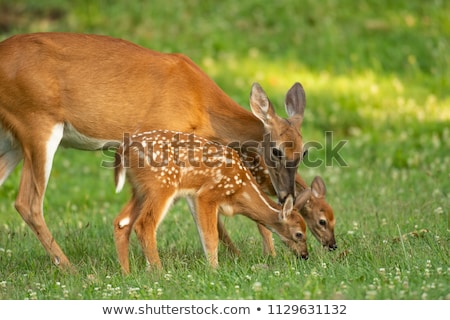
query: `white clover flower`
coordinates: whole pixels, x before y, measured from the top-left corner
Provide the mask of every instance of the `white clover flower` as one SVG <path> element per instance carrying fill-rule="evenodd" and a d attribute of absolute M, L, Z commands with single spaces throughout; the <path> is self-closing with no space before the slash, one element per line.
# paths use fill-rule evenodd
<path fill-rule="evenodd" d="M 443 208 L 441 207 L 437 207 L 434 211 L 434 213 L 439 214 L 443 214 L 444 212 Z"/>
<path fill-rule="evenodd" d="M 408 289 L 409 288 L 409 284 L 408 280 L 404 280 L 406 281 L 403 281 L 402 286 L 403 284 L 403 288 Z"/>
<path fill-rule="evenodd" d="M 252 290 L 256 292 L 258 292 L 262 290 L 262 286 L 261 282 L 255 282 L 252 286 Z"/>
<path fill-rule="evenodd" d="M 172 274 L 170 273 L 166 273 L 165 275 L 164 273 L 164 277 L 166 280 L 170 280 L 172 276 Z"/>
<path fill-rule="evenodd" d="M 366 299 L 375 299 L 376 297 L 377 291 L 373 290 L 368 290 L 366 293 Z"/>

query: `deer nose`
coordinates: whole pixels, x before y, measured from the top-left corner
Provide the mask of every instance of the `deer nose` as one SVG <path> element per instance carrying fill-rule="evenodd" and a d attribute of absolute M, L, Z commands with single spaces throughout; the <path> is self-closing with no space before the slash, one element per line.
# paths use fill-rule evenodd
<path fill-rule="evenodd" d="M 287 192 L 284 192 L 280 191 L 278 195 L 278 201 L 280 205 L 283 205 L 284 204 L 286 200 L 289 195 Z"/>
<path fill-rule="evenodd" d="M 302 254 L 301 253 L 301 258 L 304 260 L 308 260 L 309 259 L 309 255 L 306 253 Z"/>

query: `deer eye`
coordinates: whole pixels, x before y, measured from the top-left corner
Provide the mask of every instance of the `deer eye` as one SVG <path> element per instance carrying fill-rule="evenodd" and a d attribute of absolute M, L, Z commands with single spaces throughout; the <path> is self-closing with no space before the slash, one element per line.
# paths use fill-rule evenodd
<path fill-rule="evenodd" d="M 272 148 L 272 152 L 273 156 L 279 159 L 281 159 L 283 157 L 283 153 L 280 149 L 276 148 Z"/>
<path fill-rule="evenodd" d="M 321 226 L 325 226 L 326 224 L 326 220 L 322 219 L 321 220 L 320 218 L 319 223 Z"/>
<path fill-rule="evenodd" d="M 296 232 L 295 234 L 295 238 L 299 240 L 301 240 L 303 237 L 303 233 L 301 232 Z"/>

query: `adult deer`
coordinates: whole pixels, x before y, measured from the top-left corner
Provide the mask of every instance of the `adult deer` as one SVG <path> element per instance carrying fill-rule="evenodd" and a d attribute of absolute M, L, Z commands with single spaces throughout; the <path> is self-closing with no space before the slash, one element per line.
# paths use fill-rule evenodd
<path fill-rule="evenodd" d="M 253 114 L 240 106 L 222 91 L 203 71 L 184 55 L 159 53 L 122 40 L 105 36 L 65 33 L 38 33 L 14 36 L 0 43 L 0 185 L 23 158 L 22 173 L 15 207 L 24 220 L 33 231 L 55 264 L 64 267 L 70 266 L 70 262 L 47 227 L 43 213 L 43 200 L 52 165 L 54 155 L 59 145 L 86 150 L 96 150 L 118 145 L 125 134 L 156 129 L 167 129 L 192 133 L 226 144 L 250 145 L 247 142 L 255 142 L 260 153 L 268 165 L 271 178 L 280 202 L 284 201 L 288 195 L 295 195 L 294 177 L 302 155 L 302 140 L 300 129 L 305 107 L 305 93 L 300 83 L 295 83 L 286 95 L 286 109 L 289 119 L 284 119 L 276 115 L 274 109 L 262 88 L 257 83 L 253 86 L 250 101 Z"/>
<path fill-rule="evenodd" d="M 180 196 L 188 197 L 208 263 L 214 268 L 218 266 L 218 210 L 227 215 L 242 214 L 278 234 L 283 242 L 299 257 L 308 258 L 306 242 L 306 224 L 300 214 L 293 209 L 293 199 L 290 195 L 282 207 L 274 202 L 260 190 L 250 171 L 241 163 L 240 158 L 235 150 L 192 134 L 164 130 L 155 130 L 134 135 L 120 146 L 116 154 L 115 176 L 116 192 L 122 190 L 127 175 L 132 187 L 132 198 L 114 221 L 114 236 L 119 259 L 122 269 L 126 273 L 130 272 L 128 256 L 129 240 L 133 226 L 149 265 L 161 268 L 161 262 L 158 254 L 156 237 L 157 229 L 174 200 Z"/>

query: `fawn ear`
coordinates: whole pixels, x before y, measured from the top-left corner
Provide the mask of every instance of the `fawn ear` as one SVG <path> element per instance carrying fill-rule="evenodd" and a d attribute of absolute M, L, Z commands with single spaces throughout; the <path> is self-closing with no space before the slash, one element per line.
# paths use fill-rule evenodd
<path fill-rule="evenodd" d="M 320 176 L 316 176 L 312 182 L 311 187 L 312 191 L 312 195 L 316 198 L 324 198 L 326 194 L 326 187 L 324 182 Z"/>
<path fill-rule="evenodd" d="M 294 122 L 296 127 L 300 127 L 303 119 L 306 103 L 306 99 L 305 92 L 302 86 L 299 82 L 296 82 L 289 90 L 286 95 L 285 102 L 285 108 L 290 120 Z"/>
<path fill-rule="evenodd" d="M 270 126 L 271 124 L 271 119 L 276 116 L 275 111 L 272 105 L 265 92 L 262 88 L 258 83 L 253 83 L 250 98 L 250 106 L 253 113 L 256 117 L 262 121 L 265 127 Z"/>
<path fill-rule="evenodd" d="M 281 211 L 280 212 L 280 220 L 283 220 L 287 218 L 291 213 L 293 209 L 293 199 L 291 195 L 289 195 L 283 205 L 283 207 Z"/>
<path fill-rule="evenodd" d="M 311 189 L 308 188 L 303 191 L 297 196 L 294 206 L 295 209 L 299 210 L 303 208 L 308 200 L 310 199 L 311 195 Z"/>

